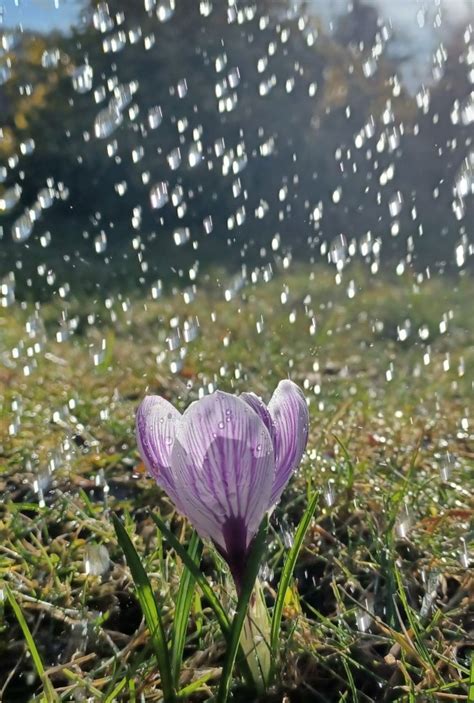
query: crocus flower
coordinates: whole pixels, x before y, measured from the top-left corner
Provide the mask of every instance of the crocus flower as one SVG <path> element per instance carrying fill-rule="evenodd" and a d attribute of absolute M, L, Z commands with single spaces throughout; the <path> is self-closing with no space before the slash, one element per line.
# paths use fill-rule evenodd
<path fill-rule="evenodd" d="M 161 396 L 146 396 L 139 406 L 136 419 L 138 449 L 149 473 L 166 492 L 179 511 L 188 518 L 202 538 L 211 540 L 228 563 L 236 585 L 239 590 L 251 543 L 265 514 L 277 503 L 290 477 L 299 464 L 307 443 L 309 416 L 303 392 L 292 381 L 284 380 L 279 383 L 268 406 L 254 393 L 244 393 L 238 397 L 219 390 L 193 403 L 182 414 Z"/>

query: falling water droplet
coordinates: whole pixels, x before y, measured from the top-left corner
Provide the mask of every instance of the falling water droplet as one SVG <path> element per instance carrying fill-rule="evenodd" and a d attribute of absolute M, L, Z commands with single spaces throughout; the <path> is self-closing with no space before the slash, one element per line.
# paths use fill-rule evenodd
<path fill-rule="evenodd" d="M 2 64 L 4 65 L 0 65 L 0 86 L 4 85 L 11 77 L 12 76 L 12 72 L 11 67 L 7 64 Z"/>
<path fill-rule="evenodd" d="M 94 123 L 94 133 L 97 138 L 101 139 L 105 139 L 112 135 L 121 124 L 123 119 L 121 112 L 115 104 L 112 104 L 98 113 Z"/>
<path fill-rule="evenodd" d="M 389 201 L 389 210 L 391 217 L 395 218 L 399 215 L 402 209 L 403 203 L 403 195 L 398 191 Z"/>
<path fill-rule="evenodd" d="M 34 221 L 31 215 L 30 211 L 27 211 L 19 217 L 12 226 L 12 239 L 16 242 L 20 243 L 26 241 L 32 234 L 34 225 Z"/>
<path fill-rule="evenodd" d="M 85 549 L 84 562 L 84 569 L 86 574 L 92 576 L 102 576 L 107 572 L 110 566 L 110 559 L 108 551 L 105 545 L 88 544 Z"/>
<path fill-rule="evenodd" d="M 168 187 L 167 183 L 163 182 L 159 182 L 153 186 L 150 192 L 150 197 L 151 207 L 154 209 L 159 209 L 163 207 L 167 203 L 169 199 L 168 192 Z"/>
<path fill-rule="evenodd" d="M 181 246 L 188 242 L 191 236 L 189 228 L 185 227 L 186 228 L 179 228 L 174 231 L 173 238 L 176 246 Z"/>
<path fill-rule="evenodd" d="M 156 13 L 157 17 L 160 22 L 166 22 L 170 20 L 174 13 L 175 9 L 175 0 L 160 0 L 157 6 Z"/>
<path fill-rule="evenodd" d="M 16 184 L 10 188 L 9 188 L 0 194 L 0 213 L 6 213 L 13 209 L 19 201 L 22 191 L 21 185 Z"/>
<path fill-rule="evenodd" d="M 330 261 L 335 264 L 338 271 L 343 269 L 347 261 L 347 242 L 345 237 L 342 233 L 332 241 L 329 252 Z"/>
<path fill-rule="evenodd" d="M 85 64 L 85 65 L 79 67 L 74 70 L 72 76 L 72 81 L 74 90 L 79 93 L 82 94 L 89 92 L 92 88 L 93 80 L 93 68 L 89 65 Z"/>

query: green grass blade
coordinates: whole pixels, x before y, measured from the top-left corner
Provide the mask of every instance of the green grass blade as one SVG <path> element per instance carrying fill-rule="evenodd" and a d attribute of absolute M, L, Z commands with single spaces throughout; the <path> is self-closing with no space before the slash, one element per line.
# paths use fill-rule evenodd
<path fill-rule="evenodd" d="M 412 633 L 413 643 L 423 662 L 430 668 L 435 680 L 439 680 L 436 666 L 424 641 L 421 629 L 421 623 L 417 622 L 417 617 L 414 613 L 408 602 L 402 576 L 398 567 L 394 563 L 394 571 L 398 589 L 398 593 L 410 626 Z"/>
<path fill-rule="evenodd" d="M 273 668 L 270 679 L 272 679 L 274 675 L 276 663 L 279 657 L 279 650 L 280 632 L 283 609 L 285 596 L 291 580 L 296 562 L 300 551 L 308 528 L 314 513 L 320 493 L 315 492 L 312 497 L 302 517 L 297 529 L 293 544 L 288 553 L 284 564 L 280 580 L 272 617 L 270 638 L 271 656 Z"/>
<path fill-rule="evenodd" d="M 21 629 L 27 646 L 33 661 L 37 673 L 43 684 L 44 694 L 48 703 L 59 700 L 59 699 L 45 671 L 43 663 L 35 642 L 22 611 L 11 590 L 7 584 L 5 584 L 5 592 L 10 605 Z"/>
<path fill-rule="evenodd" d="M 348 470 L 348 476 L 346 490 L 348 497 L 349 498 L 352 491 L 354 482 L 355 474 L 355 468 L 348 450 L 345 445 L 342 441 L 337 435 L 333 433 L 333 435 L 340 447 L 344 456 Z"/>
<path fill-rule="evenodd" d="M 127 677 L 122 678 L 118 683 L 108 695 L 104 699 L 103 703 L 113 703 L 116 699 L 118 695 L 125 687 L 128 681 Z"/>
<path fill-rule="evenodd" d="M 189 614 L 191 607 L 196 579 L 192 573 L 186 566 L 181 577 L 176 603 L 174 619 L 174 624 L 171 655 L 171 667 L 175 686 L 178 686 L 186 637 Z M 200 539 L 196 532 L 193 532 L 187 552 L 189 556 L 198 567 L 202 551 L 202 544 Z"/>
<path fill-rule="evenodd" d="M 229 641 L 231 633 L 231 624 L 227 613 L 219 601 L 213 589 L 204 575 L 201 571 L 198 564 L 192 560 L 184 547 L 159 516 L 151 514 L 151 516 L 162 535 L 167 541 L 170 546 L 174 549 L 194 578 L 213 611 L 219 624 L 222 633 L 226 641 Z M 250 684 L 253 679 L 245 657 L 240 647 L 239 665 L 241 666 L 243 675 Z"/>
<path fill-rule="evenodd" d="M 124 553 L 132 575 L 141 608 L 147 624 L 159 667 L 164 703 L 172 703 L 176 700 L 167 645 L 162 621 L 149 579 L 138 555 L 122 523 L 116 515 L 112 513 L 112 518 L 118 541 Z"/>
<path fill-rule="evenodd" d="M 240 645 L 240 641 L 242 630 L 244 624 L 248 609 L 250 597 L 251 597 L 264 551 L 268 524 L 268 518 L 265 517 L 256 536 L 252 547 L 243 581 L 240 595 L 238 600 L 236 613 L 233 619 L 230 639 L 228 643 L 226 655 L 217 696 L 217 703 L 226 703 L 230 689 L 234 665 Z"/>
<path fill-rule="evenodd" d="M 152 514 L 152 518 L 160 531 L 172 548 L 174 549 L 193 576 L 214 612 L 218 621 L 224 637 L 228 640 L 230 632 L 230 622 L 228 616 L 209 583 L 194 560 L 189 555 L 187 551 L 159 516 Z"/>
<path fill-rule="evenodd" d="M 472 654 L 471 659 L 470 674 L 469 679 L 468 702 L 469 703 L 474 703 L 474 654 Z"/>
<path fill-rule="evenodd" d="M 215 669 L 210 669 L 212 670 L 206 672 L 206 673 L 183 688 L 178 692 L 178 700 L 189 701 L 189 696 L 194 693 L 199 691 L 209 680 L 215 676 Z"/>

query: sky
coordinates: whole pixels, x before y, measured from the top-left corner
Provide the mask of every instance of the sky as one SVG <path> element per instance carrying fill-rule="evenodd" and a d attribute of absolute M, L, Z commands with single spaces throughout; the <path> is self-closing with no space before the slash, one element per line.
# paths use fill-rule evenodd
<path fill-rule="evenodd" d="M 409 35 L 419 35 L 424 31 L 428 34 L 433 33 L 433 19 L 439 7 L 441 11 L 442 23 L 441 31 L 447 31 L 454 25 L 474 19 L 474 0 L 363 0 L 378 9 L 380 15 L 391 22 L 394 28 Z M 80 0 L 0 0 L 0 18 L 3 14 L 3 21 L 6 26 L 13 27 L 21 23 L 27 28 L 45 31 L 53 29 L 66 29 L 77 19 L 81 3 Z M 315 14 L 321 15 L 327 23 L 346 13 L 351 4 L 351 0 L 307 0 L 308 7 L 312 7 Z M 425 16 L 425 27 L 420 27 L 417 15 L 421 11 Z"/>
<path fill-rule="evenodd" d="M 362 0 L 366 4 L 374 6 L 384 18 L 389 19 L 398 26 L 408 29 L 417 25 L 417 14 L 420 10 L 425 14 L 428 21 L 433 21 L 434 17 L 439 8 L 444 23 L 451 24 L 474 19 L 474 0 Z M 353 0 L 307 0 L 308 5 L 313 8 L 314 13 L 321 13 L 328 20 L 346 13 Z"/>
<path fill-rule="evenodd" d="M 0 26 L 15 28 L 21 26 L 25 29 L 47 32 L 56 29 L 67 31 L 77 20 L 81 4 L 78 0 L 0 0 Z"/>
<path fill-rule="evenodd" d="M 376 8 L 381 18 L 391 27 L 393 38 L 388 50 L 393 55 L 408 57 L 400 68 L 401 78 L 407 87 L 415 90 L 423 83 L 431 81 L 432 57 L 441 42 L 447 42 L 454 30 L 470 22 L 474 25 L 474 0 L 363 0 Z M 53 29 L 65 31 L 77 21 L 82 3 L 81 0 L 0 0 L 0 26 L 13 28 L 21 26 L 26 29 L 47 32 Z M 307 7 L 320 17 L 329 31 L 332 23 L 348 12 L 352 0 L 306 0 Z M 288 4 L 301 5 L 302 0 L 293 0 Z M 187 2 L 192 0 L 181 0 Z"/>
<path fill-rule="evenodd" d="M 377 9 L 379 17 L 390 27 L 393 36 L 387 52 L 393 56 L 402 56 L 406 59 L 399 69 L 400 77 L 405 86 L 415 92 L 421 84 L 432 82 L 432 73 L 433 55 L 441 43 L 448 43 L 450 38 L 459 27 L 464 27 L 471 23 L 474 27 L 474 0 L 362 0 L 366 4 L 371 5 Z M 331 24 L 349 11 L 353 0 L 306 0 L 308 8 L 320 17 L 326 29 L 330 30 Z M 294 0 L 296 5 L 301 0 Z"/>

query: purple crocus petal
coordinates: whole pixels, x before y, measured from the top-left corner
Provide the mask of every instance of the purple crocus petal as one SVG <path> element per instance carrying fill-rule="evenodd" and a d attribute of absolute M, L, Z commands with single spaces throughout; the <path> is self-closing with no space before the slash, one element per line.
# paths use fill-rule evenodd
<path fill-rule="evenodd" d="M 171 467 L 171 455 L 176 433 L 176 427 L 181 418 L 181 414 L 166 400 L 159 396 L 146 396 L 138 408 L 136 416 L 136 433 L 139 452 L 148 471 L 156 481 L 169 495 L 172 500 L 177 504 L 177 497 Z"/>
<path fill-rule="evenodd" d="M 268 507 L 274 479 L 275 471 L 273 444 L 267 428 L 258 415 L 240 398 L 218 391 L 192 404 L 184 413 L 178 425 L 171 458 L 171 462 L 176 489 L 180 497 L 181 509 L 202 537 L 212 539 L 228 562 L 234 576 L 238 580 L 237 572 L 244 567 L 248 548 Z"/>
<path fill-rule="evenodd" d="M 304 395 L 299 387 L 290 380 L 283 380 L 279 384 L 272 397 L 268 406 L 275 428 L 275 477 L 269 504 L 269 509 L 278 501 L 291 475 L 299 464 L 307 443 L 309 424 L 309 414 Z"/>
<path fill-rule="evenodd" d="M 252 392 L 244 392 L 239 397 L 243 400 L 258 414 L 268 430 L 273 443 L 275 442 L 276 433 L 274 423 L 269 411 L 266 405 L 261 398 Z"/>

